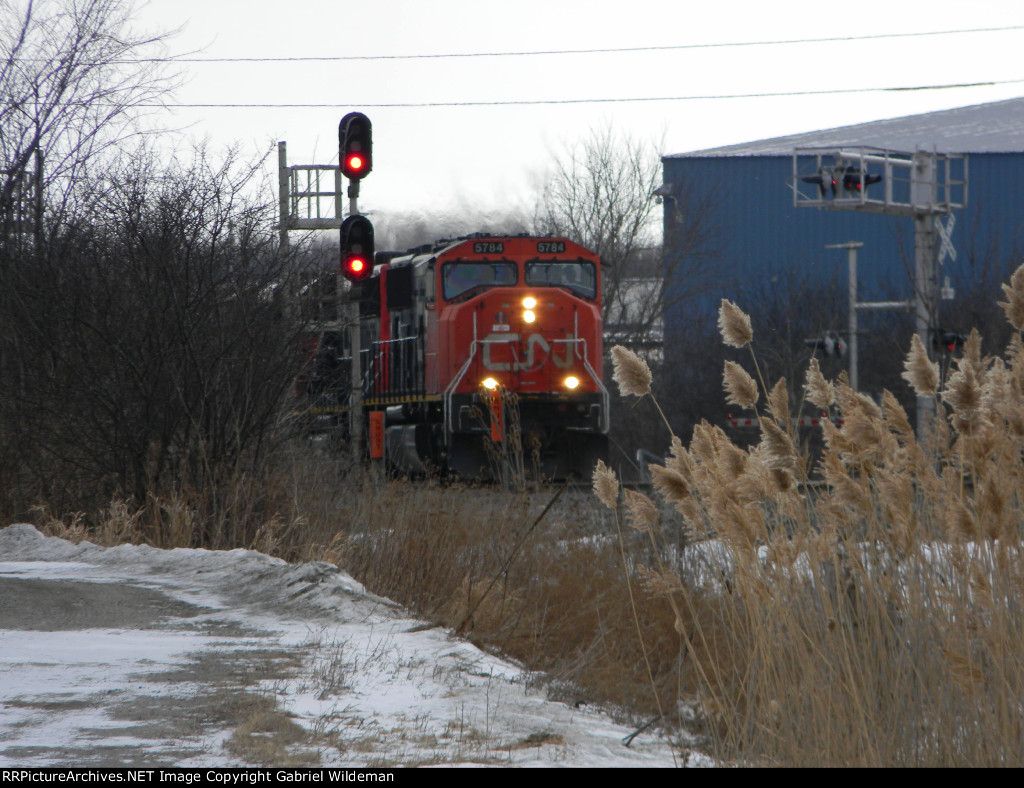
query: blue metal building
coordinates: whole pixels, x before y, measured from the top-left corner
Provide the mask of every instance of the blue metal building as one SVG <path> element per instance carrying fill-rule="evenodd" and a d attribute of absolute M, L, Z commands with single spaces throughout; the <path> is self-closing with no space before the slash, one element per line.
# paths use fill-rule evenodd
<path fill-rule="evenodd" d="M 955 212 L 956 225 L 952 236 L 957 261 L 947 261 L 940 272 L 960 293 L 969 289 L 994 268 L 1024 258 L 1024 102 L 1021 98 L 663 157 L 663 188 L 666 260 L 683 257 L 683 265 L 669 267 L 670 291 L 686 289 L 687 258 L 702 252 L 688 245 L 686 212 L 698 209 L 713 214 L 714 232 L 709 242 L 713 264 L 698 298 L 689 300 L 687 315 L 671 310 L 665 315 L 666 352 L 692 323 L 694 311 L 714 310 L 723 296 L 743 305 L 759 298 L 781 283 L 833 288 L 846 286 L 845 252 L 824 247 L 853 240 L 863 242 L 859 255 L 858 300 L 897 300 L 912 297 L 914 227 L 911 218 L 793 206 L 793 152 L 795 148 L 861 146 L 908 152 L 921 150 L 968 155 L 968 190 L 966 207 Z"/>

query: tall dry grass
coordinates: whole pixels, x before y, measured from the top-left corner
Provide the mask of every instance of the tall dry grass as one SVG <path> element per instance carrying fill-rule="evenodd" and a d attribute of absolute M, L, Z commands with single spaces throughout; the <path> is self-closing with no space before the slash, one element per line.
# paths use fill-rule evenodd
<path fill-rule="evenodd" d="M 717 426 L 701 423 L 687 446 L 673 437 L 665 468 L 652 467 L 656 498 L 621 488 L 612 470 L 602 467 L 594 479 L 597 496 L 559 495 L 558 489 L 520 490 L 384 480 L 331 452 L 296 443 L 262 476 L 242 476 L 220 491 L 223 517 L 212 518 L 189 488 L 138 504 L 115 500 L 102 514 L 57 516 L 41 506 L 35 520 L 53 533 L 105 542 L 142 541 L 161 546 L 250 547 L 292 560 L 321 559 L 336 562 L 377 593 L 391 597 L 428 619 L 547 673 L 558 695 L 572 701 L 614 703 L 639 724 L 656 718 L 680 741 L 685 726 L 725 761 L 780 765 L 1020 765 L 1024 757 L 1024 546 L 1020 543 L 1024 492 L 1024 266 L 1006 287 L 1003 307 L 1016 332 L 1002 357 L 982 357 L 980 338 L 974 333 L 945 381 L 918 341 L 912 341 L 904 376 L 917 392 L 934 400 L 938 417 L 925 436 L 916 436 L 905 412 L 889 392 L 878 403 L 851 390 L 844 380 L 826 381 L 812 360 L 799 396 L 843 421 L 823 424 L 823 452 L 811 466 L 792 427 L 790 384 L 761 381 L 751 323 L 735 305 L 724 304 L 719 324 L 725 341 L 742 350 L 741 362 L 726 364 L 722 382 L 729 401 L 757 412 L 762 433 L 757 445 L 741 449 Z M 650 370 L 625 350 L 614 349 L 615 379 L 625 393 L 653 401 Z"/>
<path fill-rule="evenodd" d="M 635 638 L 620 553 L 616 548 L 610 522 L 584 495 L 566 495 L 549 508 L 559 489 L 549 489 L 531 494 L 502 491 L 493 487 L 446 486 L 394 481 L 385 486 L 373 485 L 366 489 L 373 510 L 359 515 L 338 546 L 338 562 L 373 590 L 403 603 L 425 618 L 449 628 L 481 646 L 501 652 L 546 675 L 559 697 L 576 702 L 609 702 L 642 716 L 653 713 L 653 701 L 642 667 L 645 655 Z M 659 674 L 672 676 L 675 655 L 671 620 L 660 605 L 649 605 L 641 613 L 646 631 L 661 633 L 669 648 L 660 648 Z M 661 692 L 666 703 L 673 695 L 675 683 L 665 680 Z M 642 553 L 645 546 L 633 539 L 629 550 Z"/>
<path fill-rule="evenodd" d="M 665 468 L 653 468 L 656 492 L 675 509 L 675 522 L 659 522 L 650 499 L 630 492 L 621 520 L 660 544 L 648 552 L 661 559 L 636 569 L 634 579 L 669 603 L 674 613 L 679 654 L 678 693 L 699 703 L 716 755 L 728 761 L 791 766 L 951 766 L 1020 765 L 1024 760 L 1024 403 L 1024 265 L 1004 288 L 1008 300 L 1001 304 L 1016 331 L 1003 357 L 981 357 L 981 338 L 973 332 L 945 382 L 915 335 L 903 375 L 919 395 L 933 399 L 937 415 L 926 435 L 916 436 L 901 405 L 886 391 L 879 404 L 839 381 L 826 381 L 813 359 L 802 388 L 807 402 L 843 420 L 823 422 L 824 451 L 813 468 L 798 448 L 785 379 L 768 388 L 761 380 L 749 320 L 735 305 L 723 300 L 719 323 L 725 343 L 750 350 L 755 376 L 728 362 L 722 379 L 729 401 L 757 410 L 761 442 L 741 450 L 718 426 L 700 424 L 687 447 L 674 437 Z M 615 379 L 625 393 L 651 397 L 649 376 L 629 351 L 615 349 Z M 594 480 L 596 496 L 620 516 L 610 471 L 600 466 Z M 685 546 L 674 554 L 664 540 L 676 541 L 680 531 Z"/>

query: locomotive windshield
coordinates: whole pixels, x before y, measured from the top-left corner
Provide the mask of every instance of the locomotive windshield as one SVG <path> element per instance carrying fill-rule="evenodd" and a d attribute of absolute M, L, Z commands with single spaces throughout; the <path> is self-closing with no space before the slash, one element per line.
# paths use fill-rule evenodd
<path fill-rule="evenodd" d="M 500 286 L 512 286 L 518 283 L 518 274 L 516 264 L 510 261 L 494 262 L 455 261 L 444 264 L 442 268 L 443 295 L 446 300 L 451 300 L 467 294 L 476 289 Z"/>
<path fill-rule="evenodd" d="M 588 299 L 594 299 L 597 293 L 596 278 L 596 268 L 593 262 L 579 260 L 577 261 L 535 261 L 526 263 L 525 275 L 526 284 L 532 286 L 553 286 L 565 288 L 576 294 Z"/>

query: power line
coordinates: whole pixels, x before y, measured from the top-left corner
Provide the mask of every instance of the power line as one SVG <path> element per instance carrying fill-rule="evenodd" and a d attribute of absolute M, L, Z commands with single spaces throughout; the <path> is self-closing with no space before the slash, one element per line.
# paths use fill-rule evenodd
<path fill-rule="evenodd" d="M 862 41 L 1011 31 L 1024 29 L 1024 25 L 919 32 L 870 34 L 854 36 L 835 36 L 816 38 L 779 39 L 775 40 L 708 43 L 650 46 L 524 51 L 454 53 L 425 53 L 382 55 L 300 56 L 290 57 L 185 57 L 145 58 L 123 62 L 227 63 L 335 62 L 348 61 L 374 61 L 512 57 L 651 52 L 744 47 L 773 46 Z"/>
<path fill-rule="evenodd" d="M 1024 83 L 1024 78 L 1014 79 L 928 85 L 834 89 L 705 95 L 563 99 L 529 99 L 462 101 L 396 102 L 366 103 L 362 102 L 332 103 L 181 103 L 141 104 L 137 106 L 197 109 L 336 109 L 357 105 L 363 108 L 417 108 L 564 105 L 718 100 L 788 97 L 888 92 L 910 92 L 985 87 L 1009 84 Z"/>

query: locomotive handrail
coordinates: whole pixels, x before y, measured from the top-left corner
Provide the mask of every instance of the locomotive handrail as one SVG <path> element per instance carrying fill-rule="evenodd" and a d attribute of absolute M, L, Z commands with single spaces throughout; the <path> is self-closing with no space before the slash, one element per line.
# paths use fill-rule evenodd
<path fill-rule="evenodd" d="M 579 347 L 574 348 L 577 352 L 577 356 L 582 360 L 585 369 L 597 386 L 602 396 L 602 412 L 600 428 L 603 432 L 607 432 L 610 424 L 610 395 L 602 380 L 597 375 L 588 359 L 586 339 L 579 336 L 579 312 L 574 308 L 574 343 L 582 343 L 583 352 L 579 354 Z"/>
<path fill-rule="evenodd" d="M 597 376 L 595 371 L 589 361 L 587 356 L 586 339 L 582 337 L 575 337 L 572 339 L 556 339 L 552 340 L 552 344 L 559 343 L 572 343 L 578 346 L 573 350 L 577 351 L 577 356 L 582 360 L 585 369 L 598 388 L 602 396 L 602 406 L 600 430 L 607 431 L 609 427 L 609 419 L 610 395 L 602 380 Z M 583 352 L 579 353 L 579 345 L 583 345 Z"/>
<path fill-rule="evenodd" d="M 362 391 L 366 392 L 371 382 L 371 372 L 370 368 L 371 354 L 368 348 L 359 350 L 359 367 L 360 379 L 359 384 Z"/>
<path fill-rule="evenodd" d="M 444 412 L 445 428 L 447 432 L 451 432 L 450 426 L 451 400 L 455 392 L 468 370 L 476 354 L 478 344 L 495 344 L 512 342 L 510 338 L 489 339 L 479 340 L 474 337 L 470 344 L 470 354 L 466 361 L 446 388 L 444 394 Z M 474 315 L 474 330 L 475 328 L 475 313 Z"/>
<path fill-rule="evenodd" d="M 457 387 L 468 370 L 476 352 L 477 338 L 477 318 L 476 313 L 474 310 L 472 327 L 473 331 L 469 356 L 460 370 L 446 388 L 444 394 L 444 427 L 446 435 L 451 432 L 451 400 Z"/>
<path fill-rule="evenodd" d="M 389 340 L 382 340 L 371 343 L 371 354 L 370 361 L 372 372 L 369 376 L 364 391 L 367 395 L 378 396 L 385 394 L 414 395 L 424 393 L 424 380 L 416 375 L 416 370 L 422 367 L 418 358 L 413 358 L 421 348 L 419 335 Z"/>
<path fill-rule="evenodd" d="M 363 388 L 364 396 L 375 396 L 379 393 L 381 376 L 380 364 L 375 363 L 378 355 L 375 351 L 374 346 L 378 343 L 371 343 L 371 346 L 365 350 L 360 352 L 367 355 L 366 363 L 364 367 L 364 375 Z"/>

